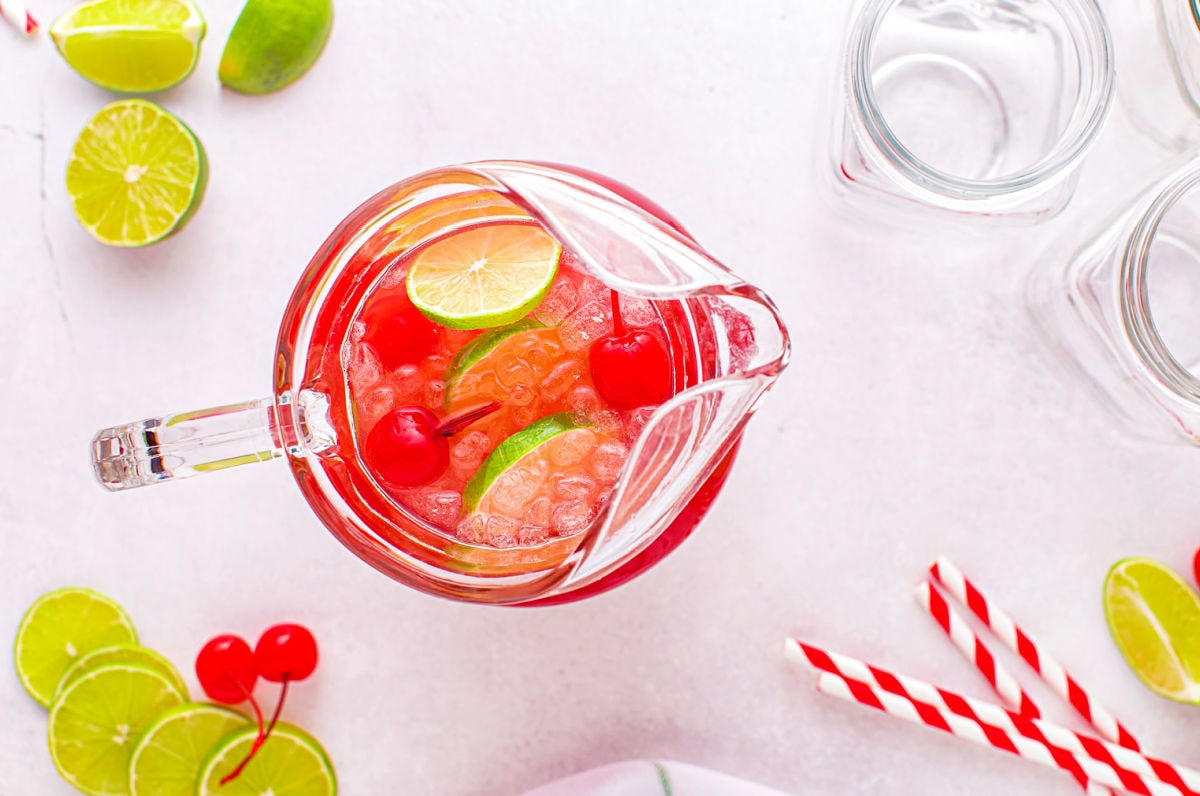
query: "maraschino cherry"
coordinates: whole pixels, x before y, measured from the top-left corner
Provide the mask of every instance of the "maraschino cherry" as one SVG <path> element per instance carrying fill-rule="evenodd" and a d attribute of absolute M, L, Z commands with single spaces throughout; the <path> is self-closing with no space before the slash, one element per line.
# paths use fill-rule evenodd
<path fill-rule="evenodd" d="M 449 443 L 448 438 L 485 416 L 501 408 L 501 402 L 492 402 L 482 406 L 466 410 L 441 420 L 425 407 L 410 405 L 399 407 L 383 417 L 368 434 L 365 445 L 364 454 L 368 468 L 389 486 L 402 488 L 428 484 L 445 472 L 449 464 Z"/>
<path fill-rule="evenodd" d="M 316 668 L 317 650 L 315 639 L 307 629 L 297 624 L 280 624 L 272 627 L 263 633 L 252 652 L 246 641 L 237 636 L 226 634 L 211 639 L 201 650 L 196 659 L 197 677 L 205 693 L 216 702 L 233 705 L 249 700 L 258 724 L 258 732 L 249 752 L 235 768 L 220 780 L 221 786 L 238 777 L 274 729 L 285 702 L 289 683 L 307 678 Z M 265 680 L 282 683 L 279 699 L 269 723 L 264 723 L 263 714 L 252 692 L 260 675 Z"/>
<path fill-rule="evenodd" d="M 612 407 L 618 409 L 629 409 L 662 403 L 672 394 L 672 376 L 670 359 L 665 346 L 657 335 L 645 329 L 626 330 L 620 314 L 618 295 L 614 290 L 612 297 L 613 334 L 596 340 L 590 348 L 590 372 L 598 394 Z"/>
<path fill-rule="evenodd" d="M 432 353 L 437 343 L 437 327 L 413 305 L 405 292 L 395 291 L 373 301 L 364 311 L 362 318 L 367 328 L 362 341 L 370 344 L 387 370 L 394 370 L 403 365 L 419 363 Z"/>

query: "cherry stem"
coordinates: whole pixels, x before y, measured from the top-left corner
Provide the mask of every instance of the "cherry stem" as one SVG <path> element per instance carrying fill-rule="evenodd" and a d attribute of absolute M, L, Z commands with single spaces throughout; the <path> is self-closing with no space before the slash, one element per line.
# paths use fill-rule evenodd
<path fill-rule="evenodd" d="M 434 433 L 446 437 L 452 436 L 482 418 L 502 408 L 503 404 L 497 400 L 480 407 L 469 409 L 446 418 L 435 428 Z"/>
<path fill-rule="evenodd" d="M 618 294 L 614 289 L 611 293 L 613 328 L 613 337 L 619 337 L 625 334 L 626 329 L 621 317 Z"/>
<path fill-rule="evenodd" d="M 238 777 L 268 738 L 276 725 L 286 698 L 290 680 L 285 676 L 282 680 L 282 688 L 271 719 L 264 729 L 263 716 L 255 700 L 247 694 L 255 713 L 259 727 L 258 733 L 248 753 L 229 774 L 225 775 L 219 782 L 219 786 L 224 786 Z"/>

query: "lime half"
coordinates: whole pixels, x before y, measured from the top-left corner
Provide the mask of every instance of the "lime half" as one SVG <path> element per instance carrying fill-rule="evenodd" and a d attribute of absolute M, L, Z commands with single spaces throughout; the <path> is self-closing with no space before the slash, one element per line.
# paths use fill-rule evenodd
<path fill-rule="evenodd" d="M 184 703 L 161 714 L 141 735 L 132 751 L 129 766 L 129 784 L 131 796 L 193 796 L 201 765 L 219 741 L 231 733 L 250 724 L 247 716 L 228 708 L 208 703 Z"/>
<path fill-rule="evenodd" d="M 66 185 L 76 215 L 82 226 L 99 241 L 113 246 L 136 247 L 160 241 L 183 227 L 201 202 L 207 180 L 207 162 L 202 145 L 186 125 L 158 105 L 144 100 L 132 99 L 110 103 L 92 118 L 76 140 L 67 168 Z"/>
<path fill-rule="evenodd" d="M 1110 632 L 1130 667 L 1149 688 L 1164 697 L 1181 702 L 1200 703 L 1200 600 L 1192 589 L 1172 570 L 1151 559 L 1133 558 L 1120 561 L 1109 571 L 1104 584 L 1104 604 Z"/>
<path fill-rule="evenodd" d="M 49 32 L 60 53 L 77 73 L 102 87 L 119 92 L 144 93 L 166 89 L 187 77 L 195 67 L 206 28 L 202 15 L 190 0 L 95 0 L 77 7 L 56 19 Z"/>
<path fill-rule="evenodd" d="M 136 642 L 136 631 L 124 610 L 112 600 L 90 589 L 69 587 L 43 595 L 27 610 L 18 628 L 14 649 L 14 658 L 17 674 L 26 691 L 40 704 L 49 708 L 61 678 L 75 662 L 88 653 L 101 648 Z"/>
<path fill-rule="evenodd" d="M 569 474 L 570 468 L 554 449 L 563 444 L 594 448 L 598 442 L 596 433 L 568 412 L 543 418 L 514 433 L 494 448 L 465 486 L 463 496 L 465 510 L 490 512 L 497 499 L 507 507 L 503 513 L 518 515 L 525 504 L 531 502 L 549 473 Z M 520 493 L 521 499 L 511 499 L 515 493 Z"/>
<path fill-rule="evenodd" d="M 310 735 L 298 727 L 281 722 L 277 724 L 270 735 L 237 778 L 222 786 L 219 781 L 234 769 L 250 751 L 257 736 L 257 728 L 253 726 L 232 732 L 214 749 L 203 765 L 197 783 L 196 796 L 262 796 L 269 793 L 278 796 L 333 796 L 338 790 L 333 767 L 321 745 Z"/>
<path fill-rule="evenodd" d="M 184 697 L 170 680 L 160 672 L 141 666 L 126 664 L 111 664 L 85 674 L 61 693 L 51 707 L 48 737 L 51 757 L 59 773 L 80 791 L 97 796 L 129 794 L 129 760 L 135 743 L 145 728 L 166 710 L 184 702 Z"/>
<path fill-rule="evenodd" d="M 503 326 L 517 321 L 534 309 L 547 293 L 556 275 L 562 248 L 555 239 L 538 225 L 507 223 L 475 227 L 443 237 L 417 252 L 406 276 L 407 293 L 416 307 L 431 320 L 453 329 L 479 329 Z"/>
<path fill-rule="evenodd" d="M 180 693 L 187 695 L 187 687 L 174 665 L 157 652 L 133 643 L 127 643 L 97 649 L 82 656 L 68 669 L 58 684 L 55 698 L 71 684 L 87 673 L 103 666 L 118 663 L 140 665 L 158 671 L 170 679 Z"/>
<path fill-rule="evenodd" d="M 265 94 L 284 88 L 302 76 L 315 62 L 321 53 L 331 32 L 333 17 L 332 0 L 248 0 L 237 20 L 226 43 L 219 66 L 219 79 L 224 86 L 245 94 Z"/>

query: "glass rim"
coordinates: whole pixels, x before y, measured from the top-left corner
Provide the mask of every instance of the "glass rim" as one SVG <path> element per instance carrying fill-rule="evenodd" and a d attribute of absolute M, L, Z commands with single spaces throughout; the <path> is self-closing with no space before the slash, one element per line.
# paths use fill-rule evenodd
<path fill-rule="evenodd" d="M 876 99 L 871 67 L 877 36 L 884 19 L 902 0 L 868 0 L 851 28 L 846 63 L 846 79 L 852 95 L 857 128 L 867 135 L 874 147 L 905 181 L 952 200 L 978 201 L 1038 192 L 1047 189 L 1069 174 L 1095 142 L 1111 110 L 1115 88 L 1111 34 L 1096 0 L 1044 0 L 1054 8 L 1069 30 L 1081 78 L 1080 91 L 1071 115 L 1054 147 L 1041 158 L 1014 174 L 992 179 L 979 179 L 959 177 L 933 167 L 910 151 L 891 130 Z"/>
<path fill-rule="evenodd" d="M 1137 220 L 1127 241 L 1121 263 L 1119 299 L 1121 319 L 1127 335 L 1138 357 L 1162 384 L 1184 399 L 1200 404 L 1200 379 L 1179 362 L 1160 335 L 1154 320 L 1147 281 L 1150 253 L 1160 225 L 1168 213 L 1186 196 L 1200 190 L 1200 162 L 1194 162 L 1162 188 L 1146 210 Z"/>

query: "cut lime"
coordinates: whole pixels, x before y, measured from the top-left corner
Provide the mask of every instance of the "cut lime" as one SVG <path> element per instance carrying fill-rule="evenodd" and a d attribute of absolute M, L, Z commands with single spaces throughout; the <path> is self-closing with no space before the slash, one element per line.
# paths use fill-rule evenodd
<path fill-rule="evenodd" d="M 332 0 L 248 0 L 237 20 L 226 43 L 219 66 L 218 76 L 222 84 L 238 92 L 255 95 L 269 93 L 284 88 L 302 76 L 315 62 L 321 53 L 331 32 L 333 17 Z"/>
<path fill-rule="evenodd" d="M 243 714 L 222 706 L 205 703 L 184 703 L 161 714 L 141 735 L 133 749 L 129 763 L 129 784 L 131 796 L 193 796 L 201 766 L 216 744 L 229 734 L 249 724 L 249 719 Z"/>
<path fill-rule="evenodd" d="M 67 168 L 66 183 L 75 213 L 82 226 L 100 242 L 115 246 L 135 247 L 157 242 L 182 228 L 200 204 L 207 181 L 207 160 L 199 140 L 181 121 L 154 103 L 135 99 L 110 103 L 92 118 L 76 140 Z"/>
<path fill-rule="evenodd" d="M 1109 571 L 1104 586 L 1104 604 L 1110 632 L 1129 665 L 1149 688 L 1164 697 L 1181 702 L 1200 703 L 1200 598 L 1175 572 L 1157 562 L 1143 557 L 1121 560 Z"/>
<path fill-rule="evenodd" d="M 59 773 L 80 791 L 97 796 L 115 796 L 129 793 L 129 760 L 133 747 L 143 730 L 166 710 L 184 702 L 184 697 L 168 677 L 155 670 L 133 664 L 110 664 L 83 675 L 60 694 L 50 710 L 48 738 L 51 756 Z"/>
<path fill-rule="evenodd" d="M 551 469 L 565 473 L 562 467 L 550 468 L 554 446 L 565 441 L 565 435 L 595 437 L 595 433 L 572 414 L 563 413 L 543 418 L 514 433 L 494 448 L 465 486 L 463 494 L 464 506 L 467 511 L 488 511 L 494 492 L 506 490 L 508 476 L 515 474 L 528 481 L 527 473 L 537 470 L 543 474 Z M 547 460 L 547 467 L 535 467 L 543 459 Z M 525 487 L 532 497 L 536 489 Z"/>
<path fill-rule="evenodd" d="M 453 329 L 477 329 L 498 327 L 513 323 L 532 311 L 547 293 L 556 275 L 562 248 L 555 239 L 537 225 L 504 223 L 476 227 L 441 238 L 418 252 L 406 276 L 407 293 L 416 307 L 431 320 Z"/>
<path fill-rule="evenodd" d="M 187 77 L 195 67 L 206 28 L 200 11 L 188 0 L 95 0 L 77 7 L 57 19 L 49 31 L 60 53 L 77 73 L 102 87 L 119 92 L 144 93 L 166 89 Z"/>
<path fill-rule="evenodd" d="M 158 671 L 170 679 L 182 694 L 187 695 L 187 687 L 174 665 L 157 652 L 133 643 L 127 643 L 97 649 L 82 656 L 69 668 L 58 683 L 56 696 L 61 693 L 72 683 L 87 673 L 103 666 L 118 663 L 140 665 Z"/>
<path fill-rule="evenodd" d="M 61 678 L 74 663 L 89 652 L 113 645 L 136 642 L 136 632 L 128 616 L 120 606 L 105 596 L 86 588 L 70 587 L 48 593 L 37 599 L 25 614 L 18 628 L 14 649 L 15 666 L 20 681 L 30 695 L 43 706 L 50 707 Z"/>
<path fill-rule="evenodd" d="M 257 735 L 257 728 L 252 726 L 232 733 L 219 743 L 202 766 L 197 785 L 196 796 L 262 796 L 267 793 L 282 796 L 333 796 L 338 790 L 333 767 L 321 745 L 310 735 L 298 727 L 281 722 L 277 724 L 270 735 L 237 778 L 222 786 L 219 781 L 234 769 L 250 751 Z"/>
<path fill-rule="evenodd" d="M 455 398 L 463 378 L 472 368 L 485 359 L 504 343 L 518 335 L 538 329 L 544 328 L 543 324 L 533 319 L 524 319 L 512 324 L 488 331 L 474 338 L 461 348 L 451 361 L 443 378 L 446 384 L 445 405 L 448 409 Z"/>

